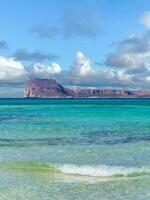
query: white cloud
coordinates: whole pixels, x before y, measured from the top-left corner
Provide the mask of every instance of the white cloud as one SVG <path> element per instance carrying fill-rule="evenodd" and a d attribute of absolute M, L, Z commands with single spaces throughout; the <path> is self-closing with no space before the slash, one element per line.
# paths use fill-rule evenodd
<path fill-rule="evenodd" d="M 109 67 L 118 68 L 126 70 L 130 73 L 137 73 L 141 74 L 142 73 L 149 72 L 150 70 L 150 33 L 148 30 L 148 32 L 138 35 L 133 35 L 124 40 L 119 43 L 119 47 L 115 53 L 110 53 L 106 58 L 105 65 Z"/>
<path fill-rule="evenodd" d="M 66 70 L 62 70 L 60 66 L 56 63 L 51 64 L 50 66 L 46 66 L 40 63 L 37 63 L 34 65 L 32 71 L 31 69 L 27 72 L 24 67 L 20 62 L 15 60 L 14 58 L 10 58 L 0 57 L 0 79 L 1 83 L 6 83 L 4 84 L 22 81 L 26 80 L 28 78 L 38 77 L 39 78 L 54 78 L 60 83 L 64 85 L 82 87 L 111 87 L 111 88 L 115 87 L 119 88 L 120 87 L 128 88 L 129 87 L 134 88 L 142 86 L 147 87 L 149 83 L 150 72 L 148 62 L 148 58 L 146 58 L 147 62 L 144 66 L 147 66 L 146 71 L 141 70 L 141 73 L 139 69 L 140 76 L 135 72 L 135 68 L 137 71 L 136 64 L 139 62 L 138 66 L 141 66 L 142 62 L 140 61 L 142 60 L 141 56 L 146 56 L 146 53 L 141 53 L 143 54 L 138 53 L 139 58 L 133 57 L 125 51 L 120 52 L 124 54 L 129 56 L 125 56 L 119 55 L 120 51 L 116 52 L 115 59 L 114 57 L 114 62 L 118 63 L 117 55 L 123 58 L 119 60 L 120 64 L 115 68 L 112 66 L 106 68 L 100 67 L 99 69 L 95 69 L 90 59 L 86 57 L 81 51 L 76 53 L 75 60 L 73 65 L 70 69 Z M 131 68 L 126 65 L 126 58 L 130 61 L 128 61 L 132 66 Z"/>
<path fill-rule="evenodd" d="M 50 75 L 59 74 L 61 72 L 61 68 L 59 64 L 55 63 L 53 63 L 49 66 L 46 66 L 40 63 L 36 63 L 34 66 L 34 73 L 38 75 L 45 76 L 46 76 L 46 77 Z"/>
<path fill-rule="evenodd" d="M 76 56 L 73 68 L 71 69 L 71 73 L 76 75 L 79 76 L 86 76 L 93 73 L 94 71 L 91 66 L 91 64 L 90 59 L 86 58 L 82 52 L 78 51 L 76 55 Z"/>
<path fill-rule="evenodd" d="M 24 79 L 27 74 L 27 72 L 24 67 L 21 63 L 22 62 L 17 61 L 13 58 L 9 58 L 3 57 L 1 55 L 0 60 L 0 81 L 19 81 L 23 79 Z"/>
<path fill-rule="evenodd" d="M 133 88 L 149 88 L 150 78 L 150 30 L 148 30 L 144 33 L 140 34 L 133 34 L 127 38 L 118 43 L 118 49 L 113 53 L 108 54 L 105 61 L 105 65 L 109 68 L 113 68 L 115 71 L 117 75 L 117 79 L 120 80 L 118 83 L 119 84 L 123 83 L 127 86 Z M 140 23 L 144 24 L 147 28 L 150 28 L 150 12 L 145 12 L 142 16 L 140 20 Z M 122 72 L 119 71 L 121 70 Z M 120 79 L 121 76 L 121 80 Z"/>
<path fill-rule="evenodd" d="M 115 67 L 124 69 L 128 69 L 127 68 L 133 71 L 135 70 L 140 72 L 149 70 L 150 68 L 150 52 L 148 52 L 144 54 L 138 54 L 134 53 L 122 52 L 118 51 L 118 52 L 113 54 L 109 54 L 106 61 L 106 65 L 111 67 Z M 142 70 L 137 70 L 140 69 Z"/>
<path fill-rule="evenodd" d="M 150 12 L 146 12 L 141 16 L 140 21 L 140 23 L 147 27 L 149 30 L 150 26 Z"/>
<path fill-rule="evenodd" d="M 119 70 L 113 70 L 110 68 L 105 68 L 105 69 L 102 67 L 98 69 L 95 69 L 92 65 L 90 59 L 86 57 L 85 56 L 82 52 L 77 52 L 75 59 L 74 65 L 73 66 L 70 70 L 60 73 L 59 76 L 56 77 L 58 82 L 62 83 L 62 84 L 74 86 L 100 87 L 125 87 L 130 83 L 132 82 L 132 75 L 128 74 L 126 74 L 123 70 L 117 69 Z"/>
<path fill-rule="evenodd" d="M 116 74 L 115 78 L 119 81 L 124 82 L 122 81 L 126 82 L 130 82 L 132 78 L 132 75 L 130 75 L 122 71 L 118 71 L 114 74 Z"/>

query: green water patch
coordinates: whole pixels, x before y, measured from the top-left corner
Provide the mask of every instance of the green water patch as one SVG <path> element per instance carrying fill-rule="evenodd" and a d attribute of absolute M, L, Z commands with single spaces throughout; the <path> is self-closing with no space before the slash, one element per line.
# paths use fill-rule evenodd
<path fill-rule="evenodd" d="M 49 171 L 51 173 L 59 173 L 59 172 L 55 167 L 53 164 L 45 163 L 28 162 L 19 162 L 17 163 L 10 163 L 0 164 L 0 169 L 17 170 L 17 169 L 24 170 L 33 170 L 36 171 L 34 170 L 38 171 L 36 170 L 41 171 Z"/>

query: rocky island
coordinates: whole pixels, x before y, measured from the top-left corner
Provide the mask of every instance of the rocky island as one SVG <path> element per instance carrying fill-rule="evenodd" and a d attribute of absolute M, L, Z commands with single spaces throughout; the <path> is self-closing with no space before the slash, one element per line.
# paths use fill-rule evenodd
<path fill-rule="evenodd" d="M 150 90 L 141 90 L 135 91 L 119 89 L 72 89 L 64 87 L 52 79 L 30 79 L 32 80 L 28 80 L 25 86 L 24 95 L 25 98 L 146 98 L 150 97 Z"/>

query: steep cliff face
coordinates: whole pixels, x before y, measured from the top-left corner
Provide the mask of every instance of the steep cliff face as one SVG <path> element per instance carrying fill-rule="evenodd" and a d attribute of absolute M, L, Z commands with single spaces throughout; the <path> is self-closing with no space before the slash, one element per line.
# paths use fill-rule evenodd
<path fill-rule="evenodd" d="M 104 97 L 109 98 L 119 98 L 146 97 L 150 97 L 150 90 L 130 91 L 126 90 L 108 89 L 82 89 L 78 90 L 66 88 L 57 83 L 55 80 L 51 79 L 33 79 L 28 81 L 27 81 L 24 92 L 24 97 L 27 98 L 103 98 Z"/>
<path fill-rule="evenodd" d="M 27 81 L 25 88 L 24 95 L 24 97 L 31 98 L 47 98 L 51 97 L 55 98 L 60 97 L 66 97 L 68 95 L 64 88 L 54 80 L 52 79 L 35 79 Z"/>
<path fill-rule="evenodd" d="M 118 97 L 131 97 L 129 96 L 133 95 L 133 93 L 129 91 L 123 90 L 107 89 L 82 89 L 78 91 L 78 96 L 81 97 L 96 97 L 94 98 L 99 97 L 113 97 L 111 98 L 115 97 L 113 98 Z"/>

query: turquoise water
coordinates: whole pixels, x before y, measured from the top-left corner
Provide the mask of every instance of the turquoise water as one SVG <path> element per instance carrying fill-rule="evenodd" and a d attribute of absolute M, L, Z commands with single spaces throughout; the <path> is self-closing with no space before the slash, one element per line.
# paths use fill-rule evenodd
<path fill-rule="evenodd" d="M 47 200 L 75 200 L 73 199 L 86 200 L 127 200 L 133 199 L 140 200 L 150 200 L 150 99 L 0 99 L 0 200 L 40 200 L 38 199 Z"/>

